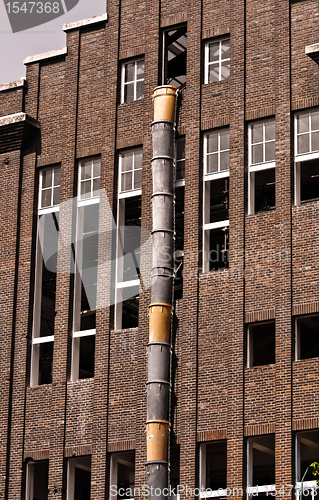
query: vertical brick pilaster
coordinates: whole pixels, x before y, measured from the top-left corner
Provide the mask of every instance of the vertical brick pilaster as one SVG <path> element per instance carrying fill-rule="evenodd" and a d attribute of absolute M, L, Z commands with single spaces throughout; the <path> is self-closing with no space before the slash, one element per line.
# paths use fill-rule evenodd
<path fill-rule="evenodd" d="M 186 90 L 184 97 L 187 115 L 186 126 L 185 194 L 184 253 L 184 266 L 183 301 L 187 306 L 183 311 L 179 332 L 181 351 L 179 363 L 181 371 L 180 414 L 180 485 L 193 489 L 197 486 L 198 474 L 197 435 L 197 372 L 198 338 L 199 277 L 202 263 L 201 254 L 202 212 L 202 182 L 201 139 L 200 125 L 201 121 L 201 63 L 202 1 L 188 0 L 187 5 L 187 76 Z M 181 498 L 189 497 L 189 493 L 181 492 Z"/>
<path fill-rule="evenodd" d="M 231 52 L 230 101 L 230 189 L 229 198 L 230 202 L 229 271 L 230 275 L 229 284 L 229 319 L 228 342 L 228 384 L 227 463 L 227 487 L 232 490 L 231 498 L 241 498 L 241 494 L 235 492 L 243 486 L 244 466 L 244 457 L 243 438 L 244 434 L 243 409 L 244 329 L 244 254 L 245 210 L 245 100 L 245 0 L 235 0 L 231 5 L 231 21 L 230 30 Z"/>
<path fill-rule="evenodd" d="M 61 167 L 61 180 L 59 226 L 58 268 L 56 290 L 56 310 L 54 334 L 54 350 L 52 376 L 51 422 L 49 468 L 49 499 L 61 500 L 66 498 L 66 470 L 64 460 L 66 402 L 68 373 L 70 362 L 70 355 L 72 324 L 72 300 L 70 296 L 70 289 L 71 275 L 68 271 L 71 267 L 71 250 L 73 215 L 73 205 L 75 161 L 76 139 L 77 94 L 78 82 L 78 64 L 80 40 L 80 31 L 73 31 L 68 34 L 68 55 L 66 60 L 65 71 L 64 100 L 63 105 L 64 121 L 63 148 L 64 152 Z"/>
<path fill-rule="evenodd" d="M 292 484 L 292 457 L 292 345 L 292 299 L 291 286 L 292 282 L 291 269 L 291 237 L 292 172 L 291 153 L 292 142 L 291 129 L 290 102 L 291 85 L 290 80 L 290 2 L 286 0 L 276 0 L 275 6 L 276 32 L 276 189 L 276 314 L 276 448 L 275 462 L 276 466 L 276 480 L 277 490 L 283 487 L 281 499 L 292 498 L 292 493 L 286 486 Z"/>

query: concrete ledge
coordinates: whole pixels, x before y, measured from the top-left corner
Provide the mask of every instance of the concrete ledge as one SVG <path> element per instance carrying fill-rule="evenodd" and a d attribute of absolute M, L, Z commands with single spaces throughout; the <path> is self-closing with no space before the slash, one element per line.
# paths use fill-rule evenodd
<path fill-rule="evenodd" d="M 62 48 L 46 52 L 30 56 L 27 57 L 22 60 L 25 65 L 33 63 L 39 61 L 47 59 L 55 58 L 67 54 L 67 47 L 63 47 L 65 48 Z"/>
<path fill-rule="evenodd" d="M 0 92 L 26 86 L 26 79 L 24 78 L 20 78 L 22 79 L 18 80 L 2 84 L 0 84 Z"/>
<path fill-rule="evenodd" d="M 70 23 L 64 24 L 63 27 L 63 31 L 67 32 L 68 31 L 90 25 L 97 24 L 103 22 L 107 22 L 107 15 L 106 13 L 101 15 L 87 18 L 82 20 Z"/>
<path fill-rule="evenodd" d="M 25 122 L 36 127 L 36 128 L 40 128 L 40 126 L 39 122 L 30 116 L 25 113 L 21 112 L 19 113 L 18 113 L 1 117 L 0 118 L 0 127 L 3 126 L 15 124 Z"/>
<path fill-rule="evenodd" d="M 319 43 L 317 43 L 315 44 L 309 45 L 305 47 L 305 54 L 309 56 L 311 58 L 318 64 L 319 64 Z"/>

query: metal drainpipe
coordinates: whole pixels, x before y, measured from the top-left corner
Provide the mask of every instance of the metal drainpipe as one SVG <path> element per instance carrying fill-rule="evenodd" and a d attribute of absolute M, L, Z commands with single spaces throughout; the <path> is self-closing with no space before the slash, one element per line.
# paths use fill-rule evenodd
<path fill-rule="evenodd" d="M 147 420 L 146 424 L 147 444 L 147 460 L 146 467 L 148 491 L 150 500 L 166 500 L 165 490 L 168 486 L 168 449 L 169 417 L 168 413 L 169 393 L 169 374 L 170 346 L 169 342 L 172 301 L 172 283 L 174 271 L 173 264 L 173 202 L 174 118 L 177 88 L 170 86 L 161 86 L 154 89 L 154 120 L 152 127 L 153 156 L 152 161 L 153 193 L 152 197 L 153 215 L 153 224 L 152 239 L 153 255 L 151 301 L 149 308 L 148 378 L 147 387 Z"/>

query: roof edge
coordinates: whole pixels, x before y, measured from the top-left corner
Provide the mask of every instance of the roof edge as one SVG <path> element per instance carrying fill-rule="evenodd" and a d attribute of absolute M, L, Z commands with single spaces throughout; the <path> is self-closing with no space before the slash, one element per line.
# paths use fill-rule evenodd
<path fill-rule="evenodd" d="M 13 81 L 6 83 L 0 84 L 0 92 L 26 86 L 26 80 L 23 76 L 21 79 Z"/>
<path fill-rule="evenodd" d="M 24 66 L 25 65 L 30 64 L 39 61 L 53 58 L 58 57 L 62 55 L 66 55 L 67 53 L 67 47 L 62 47 L 64 48 L 57 49 L 50 51 L 30 56 L 27 57 L 23 59 Z"/>
<path fill-rule="evenodd" d="M 85 19 L 69 23 L 63 25 L 63 31 L 67 32 L 68 31 L 79 28 L 89 25 L 97 24 L 103 22 L 107 22 L 108 18 L 108 17 L 107 13 L 104 14 L 92 17 L 86 18 Z"/>

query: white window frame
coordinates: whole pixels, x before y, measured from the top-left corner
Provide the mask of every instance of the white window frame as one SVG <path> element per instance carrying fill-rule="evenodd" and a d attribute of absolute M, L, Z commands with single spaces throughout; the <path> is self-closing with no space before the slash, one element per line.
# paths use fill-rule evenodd
<path fill-rule="evenodd" d="M 255 214 L 255 172 L 271 169 L 275 168 L 276 162 L 274 161 L 263 161 L 262 163 L 254 164 L 252 162 L 252 126 L 262 122 L 263 126 L 263 140 L 261 144 L 263 144 L 263 157 L 265 157 L 265 144 L 271 142 L 275 142 L 275 139 L 267 141 L 265 139 L 265 123 L 273 121 L 275 125 L 275 118 L 266 118 L 268 119 L 259 120 L 249 124 L 248 129 L 248 189 L 248 214 L 251 215 Z M 260 143 L 253 143 L 258 144 Z"/>
<path fill-rule="evenodd" d="M 222 58 L 222 53 L 221 49 L 222 43 L 229 40 L 230 42 L 230 36 L 228 36 L 218 39 L 211 39 L 205 43 L 205 68 L 204 83 L 206 84 L 210 83 L 209 80 L 209 69 L 210 65 L 214 64 L 218 61 L 210 62 L 209 61 L 209 46 L 214 43 L 219 43 L 219 53 L 218 62 L 219 64 L 218 69 L 219 67 L 218 74 L 219 78 L 218 81 L 223 81 L 229 78 L 230 77 L 224 78 L 222 78 L 221 67 L 222 69 L 222 63 L 226 61 L 229 61 L 229 66 L 231 57 L 227 58 Z M 213 83 L 218 83 L 216 82 L 210 82 Z"/>
<path fill-rule="evenodd" d="M 125 152 L 132 151 L 143 150 L 139 147 L 124 151 L 123 153 L 119 153 L 119 171 L 118 194 L 117 219 L 117 230 L 116 253 L 116 261 L 115 298 L 115 314 L 114 319 L 115 323 L 114 328 L 118 330 L 122 329 L 122 293 L 123 289 L 131 287 L 136 287 L 140 285 L 140 280 L 138 279 L 127 281 L 123 281 L 124 242 L 125 209 L 125 198 L 142 196 L 142 189 L 133 189 L 126 191 L 121 191 L 122 156 Z M 134 161 L 135 155 L 133 155 L 133 166 L 132 171 L 134 171 Z M 132 175 L 132 186 L 134 186 L 134 181 Z"/>
<path fill-rule="evenodd" d="M 55 188 L 59 186 L 54 186 L 55 170 L 59 169 L 60 171 L 60 176 L 61 174 L 61 167 L 60 165 L 56 165 L 54 166 L 48 167 L 41 169 L 39 179 L 39 190 L 38 205 L 38 209 L 41 213 L 49 213 L 53 207 L 60 206 L 58 205 L 54 205 L 53 200 L 54 187 Z M 42 192 L 50 189 L 51 191 L 51 203 L 49 207 L 46 207 L 42 208 Z M 49 171 L 52 170 L 52 183 L 50 187 L 48 188 L 43 188 L 43 173 Z M 59 188 L 61 185 L 60 183 Z"/>
<path fill-rule="evenodd" d="M 121 74 L 121 102 L 122 104 L 126 102 L 125 99 L 125 85 L 134 83 L 134 97 L 132 102 L 142 99 L 144 95 L 138 98 L 136 97 L 137 87 L 137 83 L 145 80 L 145 63 L 144 56 L 132 60 L 126 61 L 122 63 Z M 134 63 L 134 80 L 126 82 L 125 79 L 125 67 L 127 64 L 131 64 Z M 144 63 L 144 71 L 143 78 L 137 78 L 137 63 L 143 61 Z"/>
<path fill-rule="evenodd" d="M 39 366 L 40 344 L 54 342 L 54 335 L 44 337 L 40 337 L 41 313 L 42 280 L 43 265 L 42 252 L 44 235 L 40 234 L 39 225 L 40 216 L 52 213 L 59 213 L 59 205 L 53 205 L 53 187 L 51 198 L 52 203 L 50 207 L 41 208 L 42 190 L 42 184 L 43 172 L 50 170 L 53 170 L 52 183 L 52 187 L 54 182 L 54 169 L 57 168 L 62 169 L 59 165 L 46 168 L 40 171 L 39 180 L 38 220 L 37 231 L 36 257 L 35 272 L 35 288 L 33 312 L 32 343 L 31 352 L 30 387 L 37 386 L 39 383 Z"/>
<path fill-rule="evenodd" d="M 258 437 L 264 437 L 262 436 L 255 436 L 247 439 L 247 490 L 246 488 L 247 494 L 247 500 L 255 497 L 257 493 L 271 493 L 276 492 L 276 484 L 265 485 L 251 486 L 251 484 L 253 481 L 253 451 L 252 453 L 253 447 L 253 441 Z"/>
<path fill-rule="evenodd" d="M 71 381 L 75 381 L 79 379 L 80 344 L 80 339 L 83 337 L 96 335 L 96 329 L 93 329 L 81 331 L 80 328 L 81 301 L 82 283 L 82 278 L 79 270 L 82 269 L 82 249 L 83 251 L 82 245 L 76 244 L 75 253 L 75 270 L 74 293 L 73 321 L 72 344 L 71 371 Z M 94 196 L 93 191 L 91 186 L 91 198 L 80 199 L 81 187 L 80 170 L 84 161 L 85 163 L 88 159 L 79 160 L 79 168 L 78 191 L 79 195 L 77 199 L 77 216 L 76 239 L 77 243 L 81 241 L 83 236 L 83 214 L 81 209 L 79 208 L 100 203 L 100 196 Z M 93 168 L 93 160 L 92 162 L 92 170 Z M 92 160 L 97 158 L 93 157 Z M 91 179 L 93 181 L 93 175 Z M 92 187 L 93 182 L 91 184 Z"/>
<path fill-rule="evenodd" d="M 142 189 L 138 188 L 134 189 L 134 185 L 135 177 L 136 172 L 144 170 L 141 168 L 135 168 L 135 160 L 136 152 L 142 152 L 142 147 L 138 147 L 132 148 L 126 150 L 119 154 L 119 171 L 118 194 L 118 198 L 121 199 L 141 195 Z M 122 178 L 122 174 L 129 173 L 127 172 L 132 172 L 132 188 L 128 190 L 124 191 L 121 190 Z M 129 153 L 131 152 L 133 153 L 132 162 L 132 169 L 127 171 L 122 172 L 123 157 L 125 153 Z"/>
<path fill-rule="evenodd" d="M 98 159 L 100 160 L 100 164 L 101 166 L 101 161 L 100 157 L 96 157 L 86 158 L 79 161 L 78 180 L 78 203 L 90 200 L 91 200 L 93 204 L 95 199 L 99 199 L 99 195 L 94 195 L 93 186 L 93 181 L 97 179 L 100 179 L 100 175 L 98 176 L 94 176 L 93 170 L 94 166 L 94 160 Z M 81 179 L 81 173 L 82 169 L 84 166 L 84 164 L 89 162 L 90 160 L 91 164 L 91 174 L 90 178 L 82 180 Z M 90 192 L 90 196 L 84 197 L 82 199 L 81 191 L 81 187 L 82 183 L 90 181 L 91 187 Z"/>
<path fill-rule="evenodd" d="M 87 471 L 91 472 L 91 467 L 88 467 L 85 462 L 86 462 L 88 457 L 77 457 L 73 458 L 69 458 L 68 460 L 67 471 L 67 500 L 74 500 L 75 486 L 75 468 L 78 468 Z"/>
<path fill-rule="evenodd" d="M 230 127 L 224 127 L 221 129 L 217 129 L 218 135 L 218 172 L 212 173 L 207 173 L 207 137 L 213 131 L 210 131 L 204 134 L 204 169 L 203 192 L 203 273 L 209 273 L 209 265 L 208 256 L 210 252 L 210 230 L 219 229 L 229 227 L 229 219 L 215 222 L 212 223 L 208 222 L 210 217 L 210 181 L 229 178 L 229 169 L 221 171 L 220 168 L 220 152 L 229 151 L 229 149 L 223 150 L 220 149 L 220 136 L 219 131 Z"/>
<path fill-rule="evenodd" d="M 294 149 L 295 153 L 294 170 L 294 177 L 295 181 L 294 186 L 294 203 L 296 206 L 301 204 L 301 185 L 300 181 L 301 173 L 300 169 L 301 167 L 301 163 L 304 162 L 317 159 L 319 158 L 319 150 L 312 150 L 312 132 L 319 131 L 316 129 L 311 131 L 311 116 L 312 112 L 319 111 L 316 107 L 315 109 L 305 112 L 296 113 L 294 117 L 294 128 L 295 132 L 294 136 Z M 309 146 L 310 144 L 309 152 L 307 153 L 298 154 L 298 137 L 301 135 L 306 135 L 307 133 L 309 136 Z M 308 115 L 309 123 L 309 132 L 298 134 L 298 117 L 302 115 Z"/>
<path fill-rule="evenodd" d="M 215 498 L 226 497 L 228 496 L 227 492 L 227 488 L 225 489 L 212 490 L 206 488 L 206 447 L 208 443 L 200 443 L 200 448 L 199 479 L 200 499 L 211 498 Z"/>

